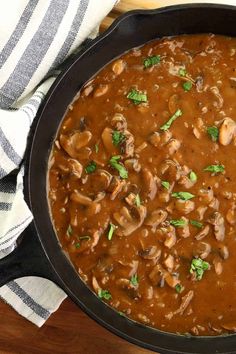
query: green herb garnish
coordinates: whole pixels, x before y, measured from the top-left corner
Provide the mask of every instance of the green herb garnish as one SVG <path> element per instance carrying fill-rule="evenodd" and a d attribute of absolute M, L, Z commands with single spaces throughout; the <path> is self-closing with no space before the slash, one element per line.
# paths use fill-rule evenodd
<path fill-rule="evenodd" d="M 160 131 L 161 130 L 165 131 L 169 129 L 172 124 L 176 119 L 182 115 L 182 112 L 179 108 L 170 118 L 165 124 L 160 127 Z"/>
<path fill-rule="evenodd" d="M 160 63 L 161 59 L 161 56 L 160 55 L 156 55 L 154 56 L 150 56 L 144 59 L 143 64 L 145 68 L 148 68 L 155 65 Z"/>
<path fill-rule="evenodd" d="M 77 249 L 80 248 L 80 243 L 79 242 L 75 244 L 75 246 Z"/>
<path fill-rule="evenodd" d="M 146 103 L 148 101 L 147 96 L 148 95 L 140 91 L 135 90 L 137 89 L 133 89 L 128 93 L 127 98 L 133 101 L 133 103 L 137 105 L 143 102 Z"/>
<path fill-rule="evenodd" d="M 191 81 L 188 81 L 184 82 L 182 86 L 185 92 L 186 91 L 187 92 L 191 90 L 192 86 L 192 82 Z"/>
<path fill-rule="evenodd" d="M 91 161 L 85 168 L 86 173 L 88 174 L 93 173 L 96 169 L 97 166 L 95 162 L 93 161 Z"/>
<path fill-rule="evenodd" d="M 204 261 L 200 258 L 194 258 L 191 263 L 190 269 L 190 273 L 193 274 L 195 273 L 196 277 L 197 280 L 201 280 L 205 271 L 209 269 L 209 265 L 210 266 L 208 262 Z"/>
<path fill-rule="evenodd" d="M 112 156 L 110 160 L 109 161 L 110 165 L 117 170 L 118 170 L 120 177 L 124 179 L 128 178 L 128 172 L 124 166 L 118 162 L 120 160 L 121 156 L 117 155 L 119 156 Z"/>
<path fill-rule="evenodd" d="M 125 135 L 121 132 L 117 131 L 113 131 L 112 136 L 112 141 L 115 146 L 117 146 L 121 144 L 125 139 Z"/>
<path fill-rule="evenodd" d="M 223 165 L 211 165 L 207 166 L 204 170 L 205 171 L 216 173 L 222 173 L 226 170 L 225 169 Z"/>
<path fill-rule="evenodd" d="M 108 240 L 111 240 L 114 232 L 116 228 L 116 226 L 114 224 L 110 223 L 110 226 L 107 237 L 108 237 Z"/>
<path fill-rule="evenodd" d="M 177 293 L 181 293 L 183 290 L 183 286 L 181 284 L 177 284 L 175 287 L 175 289 Z"/>
<path fill-rule="evenodd" d="M 130 282 L 134 287 L 138 286 L 139 279 L 138 278 L 137 274 L 136 274 L 132 276 L 130 280 Z"/>
<path fill-rule="evenodd" d="M 177 198 L 177 199 L 186 200 L 184 201 L 191 199 L 195 197 L 194 195 L 188 192 L 175 192 L 171 194 L 171 196 Z"/>
<path fill-rule="evenodd" d="M 172 219 L 174 220 L 170 220 L 170 224 L 174 226 L 175 227 L 184 227 L 186 225 L 186 221 L 182 219 Z"/>
<path fill-rule="evenodd" d="M 197 180 L 197 176 L 195 172 L 191 171 L 189 175 L 189 178 L 191 182 L 196 182 Z"/>
<path fill-rule="evenodd" d="M 207 133 L 208 133 L 212 141 L 216 142 L 218 140 L 219 134 L 219 129 L 215 126 L 211 126 L 213 127 L 208 127 L 207 129 Z"/>
<path fill-rule="evenodd" d="M 179 76 L 184 77 L 188 74 L 187 73 L 186 69 L 182 68 L 180 68 L 178 72 Z"/>
<path fill-rule="evenodd" d="M 99 148 L 98 144 L 95 144 L 95 152 L 98 153 L 99 149 Z"/>
<path fill-rule="evenodd" d="M 71 226 L 69 223 L 66 233 L 66 235 L 69 237 L 72 235 L 73 231 Z"/>
<path fill-rule="evenodd" d="M 109 291 L 108 290 L 104 290 L 100 288 L 98 291 L 98 294 L 99 298 L 103 299 L 102 298 L 106 300 L 110 300 L 112 297 Z"/>
<path fill-rule="evenodd" d="M 138 193 L 135 198 L 135 205 L 138 207 L 140 207 L 141 203 L 141 199 Z"/>
<path fill-rule="evenodd" d="M 164 188 L 168 190 L 170 187 L 170 183 L 167 181 L 162 181 L 161 184 Z"/>
<path fill-rule="evenodd" d="M 198 228 L 202 228 L 203 226 L 204 225 L 200 222 L 196 220 L 190 220 L 190 224 Z"/>

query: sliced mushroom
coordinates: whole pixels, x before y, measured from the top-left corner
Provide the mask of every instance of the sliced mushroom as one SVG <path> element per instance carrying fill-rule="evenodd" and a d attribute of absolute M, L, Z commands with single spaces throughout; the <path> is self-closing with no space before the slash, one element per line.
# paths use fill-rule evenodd
<path fill-rule="evenodd" d="M 81 178 L 82 173 L 83 171 L 83 167 L 79 161 L 74 159 L 67 159 L 65 162 L 65 164 L 59 164 L 58 166 L 63 172 L 70 173 L 77 177 L 77 178 Z"/>
<path fill-rule="evenodd" d="M 122 130 L 126 130 L 127 128 L 127 123 L 126 118 L 122 115 L 124 114 L 119 113 L 115 113 L 115 114 L 111 120 L 111 126 L 115 129 L 119 131 Z"/>
<path fill-rule="evenodd" d="M 97 169 L 95 172 L 89 175 L 88 181 L 90 185 L 92 191 L 96 194 L 103 191 L 107 191 L 111 183 L 112 179 L 112 175 L 107 171 L 103 169 Z"/>
<path fill-rule="evenodd" d="M 195 235 L 195 239 L 200 240 L 201 240 L 208 235 L 208 234 L 210 230 L 210 229 L 209 225 L 206 225 L 202 230 Z"/>
<path fill-rule="evenodd" d="M 219 258 L 216 257 L 213 259 L 213 263 L 215 271 L 217 275 L 221 275 L 223 271 L 223 267 L 222 262 Z"/>
<path fill-rule="evenodd" d="M 92 135 L 90 131 L 85 131 L 83 132 L 76 132 L 69 136 L 68 136 L 61 134 L 60 137 L 60 143 L 63 148 L 68 154 L 71 157 L 76 159 L 79 155 L 78 153 L 81 148 L 86 146 L 88 144 L 92 137 Z"/>
<path fill-rule="evenodd" d="M 95 292 L 98 293 L 98 292 L 101 288 L 99 285 L 97 280 L 95 276 L 93 276 L 92 279 L 92 286 Z"/>
<path fill-rule="evenodd" d="M 107 93 L 109 89 L 109 85 L 107 84 L 101 84 L 94 90 L 94 94 L 93 95 L 95 98 L 100 97 Z"/>
<path fill-rule="evenodd" d="M 139 163 L 138 159 L 132 158 L 130 159 L 128 159 L 124 161 L 124 163 L 125 167 L 129 170 L 134 170 L 136 172 L 140 172 L 141 168 L 141 164 Z"/>
<path fill-rule="evenodd" d="M 149 278 L 154 286 L 161 285 L 163 281 L 163 280 L 172 288 L 174 288 L 179 282 L 177 275 L 170 274 L 167 270 L 166 270 L 159 264 L 157 264 L 152 270 L 149 274 Z"/>
<path fill-rule="evenodd" d="M 119 211 L 114 213 L 113 216 L 119 226 L 116 230 L 116 234 L 120 236 L 128 236 L 142 225 L 144 220 L 146 216 L 146 207 L 145 207 L 141 205 L 138 207 L 133 207 L 133 211 L 137 211 L 135 216 L 130 213 L 132 212 L 127 209 L 129 208 L 123 207 Z"/>
<path fill-rule="evenodd" d="M 126 182 L 118 177 L 117 176 L 113 176 L 110 184 L 107 191 L 111 193 L 110 199 L 113 200 L 117 197 L 118 194 L 122 191 L 126 184 Z"/>
<path fill-rule="evenodd" d="M 229 255 L 229 251 L 227 246 L 225 245 L 220 245 L 219 248 L 219 253 L 222 259 L 226 260 L 227 258 L 228 260 Z"/>
<path fill-rule="evenodd" d="M 188 176 L 184 175 L 183 177 L 182 175 L 178 181 L 178 184 L 184 186 L 184 188 L 188 189 L 192 187 L 195 183 L 196 182 L 191 181 Z"/>
<path fill-rule="evenodd" d="M 77 190 L 74 190 L 70 196 L 70 199 L 75 202 L 82 205 L 86 206 L 90 206 L 93 202 L 93 200 L 87 196 L 84 195 Z"/>
<path fill-rule="evenodd" d="M 231 142 L 236 135 L 236 122 L 230 118 L 229 119 L 228 117 L 224 119 L 222 124 L 219 130 L 219 143 L 225 146 L 231 143 Z"/>
<path fill-rule="evenodd" d="M 185 221 L 185 225 L 183 227 L 179 227 L 177 228 L 177 232 L 178 236 L 183 237 L 181 238 L 186 238 L 190 236 L 190 232 L 188 219 L 183 216 L 181 219 L 184 221 Z"/>
<path fill-rule="evenodd" d="M 166 220 L 168 214 L 165 210 L 161 209 L 156 209 L 150 214 L 149 214 L 145 220 L 144 224 L 155 228 L 159 225 Z"/>
<path fill-rule="evenodd" d="M 163 262 L 163 265 L 166 267 L 167 271 L 171 273 L 173 270 L 175 265 L 175 261 L 173 256 L 170 253 L 165 259 Z"/>
<path fill-rule="evenodd" d="M 202 259 L 203 259 L 207 258 L 211 251 L 211 247 L 210 244 L 209 244 L 205 242 L 202 242 L 198 243 L 196 248 L 194 252 L 194 256 L 198 256 Z"/>
<path fill-rule="evenodd" d="M 155 147 L 160 148 L 162 147 L 169 142 L 172 137 L 172 133 L 168 130 L 161 133 L 157 132 L 152 133 L 149 137 L 148 139 L 150 143 L 151 144 Z"/>
<path fill-rule="evenodd" d="M 170 249 L 171 248 L 175 245 L 176 241 L 176 233 L 175 228 L 171 225 L 166 226 L 168 227 L 162 228 L 162 232 L 164 233 L 165 238 L 164 245 L 168 248 Z"/>
<path fill-rule="evenodd" d="M 165 160 L 162 164 L 160 168 L 160 171 L 166 180 L 171 181 L 177 181 L 180 179 L 181 175 L 181 168 L 177 161 L 169 160 Z"/>
<path fill-rule="evenodd" d="M 123 71 L 125 67 L 125 62 L 121 59 L 119 59 L 115 61 L 112 66 L 112 70 L 116 75 L 120 75 Z"/>
<path fill-rule="evenodd" d="M 175 209 L 182 213 L 182 214 L 186 215 L 190 213 L 194 210 L 195 206 L 195 204 L 192 200 L 188 200 L 184 201 L 184 200 L 179 199 L 175 201 L 174 204 Z"/>
<path fill-rule="evenodd" d="M 161 255 L 161 249 L 156 246 L 151 246 L 147 248 L 146 248 L 143 250 L 141 250 L 138 252 L 140 257 L 147 260 L 153 260 L 158 261 Z"/>
<path fill-rule="evenodd" d="M 215 212 L 209 217 L 208 222 L 213 225 L 214 229 L 214 233 L 217 240 L 219 241 L 223 241 L 225 236 L 225 232 L 224 219 L 222 215 L 218 212 Z"/>
<path fill-rule="evenodd" d="M 135 205 L 136 199 L 136 195 L 133 193 L 129 193 L 127 197 L 125 197 L 125 201 L 126 201 L 128 205 L 132 206 Z"/>
<path fill-rule="evenodd" d="M 169 155 L 171 155 L 175 154 L 180 147 L 181 145 L 180 141 L 176 139 L 172 139 L 166 144 L 165 148 L 166 148 Z"/>
<path fill-rule="evenodd" d="M 121 145 L 122 153 L 126 158 L 131 157 L 134 155 L 134 138 L 132 134 L 127 130 L 126 129 L 123 133 L 125 137 L 125 138 Z"/>
<path fill-rule="evenodd" d="M 143 187 L 144 192 L 147 196 L 148 198 L 152 200 L 155 198 L 157 191 L 157 185 L 156 180 L 150 171 L 146 168 L 142 170 L 143 184 L 144 189 Z"/>
<path fill-rule="evenodd" d="M 118 155 L 119 153 L 119 148 L 113 144 L 112 138 L 113 130 L 111 128 L 107 127 L 103 130 L 101 137 L 102 137 L 103 146 L 104 145 L 106 150 L 108 151 L 110 155 Z"/>
<path fill-rule="evenodd" d="M 210 90 L 216 98 L 218 100 L 213 102 L 214 106 L 218 109 L 221 109 L 223 106 L 224 101 L 222 96 L 221 95 L 219 91 L 219 88 L 216 86 L 214 86 L 210 88 Z"/>
<path fill-rule="evenodd" d="M 226 219 L 230 225 L 235 225 L 236 223 L 236 217 L 235 206 L 231 207 L 227 212 L 226 215 Z"/>
<path fill-rule="evenodd" d="M 203 220 L 205 212 L 206 212 L 207 208 L 207 206 L 199 206 L 196 210 L 197 214 L 198 213 L 200 221 L 201 220 Z"/>
<path fill-rule="evenodd" d="M 180 98 L 177 94 L 173 94 L 169 99 L 168 104 L 169 111 L 172 115 L 173 114 L 177 111 L 178 108 L 179 110 L 180 102 Z"/>

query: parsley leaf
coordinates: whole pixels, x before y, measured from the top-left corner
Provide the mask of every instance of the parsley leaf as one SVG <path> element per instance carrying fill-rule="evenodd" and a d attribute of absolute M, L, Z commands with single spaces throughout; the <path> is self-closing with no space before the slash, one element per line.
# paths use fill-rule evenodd
<path fill-rule="evenodd" d="M 164 188 L 168 190 L 170 187 L 170 183 L 167 181 L 162 181 L 161 184 Z"/>
<path fill-rule="evenodd" d="M 125 135 L 122 132 L 118 131 L 113 131 L 112 136 L 112 141 L 115 146 L 117 146 L 122 143 L 125 139 Z"/>
<path fill-rule="evenodd" d="M 108 237 L 108 240 L 111 240 L 113 236 L 114 230 L 115 232 L 116 226 L 114 224 L 110 223 L 110 226 L 107 237 Z"/>
<path fill-rule="evenodd" d="M 98 144 L 95 144 L 95 152 L 98 153 L 99 149 L 99 148 Z"/>
<path fill-rule="evenodd" d="M 191 182 L 196 182 L 197 180 L 197 176 L 195 172 L 193 171 L 191 171 L 189 175 L 189 178 Z"/>
<path fill-rule="evenodd" d="M 157 55 L 153 56 L 149 56 L 146 58 L 145 58 L 143 62 L 144 68 L 148 68 L 155 65 L 160 63 L 161 59 L 161 56 L 160 55 Z"/>
<path fill-rule="evenodd" d="M 75 246 L 77 249 L 80 248 L 80 243 L 79 242 L 75 244 Z"/>
<path fill-rule="evenodd" d="M 207 133 L 208 133 L 212 141 L 216 142 L 218 140 L 219 134 L 219 129 L 215 126 L 211 126 L 213 127 L 208 127 L 207 129 Z"/>
<path fill-rule="evenodd" d="M 182 86 L 185 92 L 186 91 L 187 92 L 191 90 L 192 86 L 192 82 L 191 81 L 188 81 L 184 82 Z"/>
<path fill-rule="evenodd" d="M 135 287 L 139 286 L 138 285 L 139 280 L 137 274 L 136 274 L 132 276 L 130 280 L 130 283 Z"/>
<path fill-rule="evenodd" d="M 211 165 L 207 166 L 205 169 L 204 167 L 204 171 L 206 171 L 216 173 L 221 173 L 225 171 L 225 169 L 223 165 Z"/>
<path fill-rule="evenodd" d="M 177 293 L 181 293 L 183 290 L 183 286 L 181 284 L 177 284 L 175 287 L 175 289 Z"/>
<path fill-rule="evenodd" d="M 190 224 L 198 228 L 202 228 L 203 226 L 204 225 L 200 222 L 196 220 L 190 220 Z"/>
<path fill-rule="evenodd" d="M 97 166 L 95 162 L 93 161 L 91 161 L 85 168 L 86 173 L 88 174 L 93 173 L 96 169 Z"/>
<path fill-rule="evenodd" d="M 196 278 L 197 280 L 201 280 L 205 271 L 209 269 L 209 265 L 210 266 L 208 262 L 204 261 L 200 258 L 194 258 L 191 263 L 190 270 L 189 270 L 191 274 L 194 274 L 195 272 Z"/>
<path fill-rule="evenodd" d="M 186 225 L 186 221 L 182 219 L 172 219 L 174 220 L 170 220 L 170 224 L 174 226 L 175 227 L 184 227 Z"/>
<path fill-rule="evenodd" d="M 110 160 L 109 161 L 110 165 L 114 168 L 118 170 L 120 177 L 124 179 L 128 178 L 128 172 L 124 166 L 118 162 L 120 160 L 121 156 L 117 155 L 119 156 L 112 156 Z"/>
<path fill-rule="evenodd" d="M 195 197 L 194 195 L 188 192 L 175 192 L 171 194 L 171 196 L 177 198 L 177 199 L 186 200 L 184 201 L 191 199 Z"/>
<path fill-rule="evenodd" d="M 112 297 L 109 291 L 108 290 L 104 290 L 100 288 L 98 291 L 98 294 L 99 298 L 103 299 L 102 298 L 106 300 L 110 300 Z"/>
<path fill-rule="evenodd" d="M 137 207 L 140 207 L 141 203 L 141 199 L 139 194 L 137 194 L 135 198 L 135 203 Z"/>
<path fill-rule="evenodd" d="M 160 127 L 160 131 L 161 130 L 165 131 L 169 129 L 172 124 L 176 119 L 182 115 L 182 112 L 179 108 L 170 118 L 165 124 Z"/>
<path fill-rule="evenodd" d="M 187 73 L 186 69 L 182 68 L 180 68 L 178 72 L 179 76 L 184 77 L 188 74 Z"/>
<path fill-rule="evenodd" d="M 148 101 L 147 96 L 148 95 L 140 91 L 135 90 L 137 89 L 133 89 L 128 93 L 127 98 L 133 101 L 133 103 L 137 105 L 143 102 L 146 103 Z"/>

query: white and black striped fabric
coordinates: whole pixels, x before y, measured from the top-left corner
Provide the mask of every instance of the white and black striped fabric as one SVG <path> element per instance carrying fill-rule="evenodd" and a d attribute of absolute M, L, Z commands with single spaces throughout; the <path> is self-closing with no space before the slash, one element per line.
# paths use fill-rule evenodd
<path fill-rule="evenodd" d="M 93 37 L 99 24 L 115 4 L 117 0 L 25 0 L 9 1 L 3 0 L 0 5 L 0 259 L 14 248 L 16 240 L 21 233 L 32 220 L 32 215 L 24 199 L 23 182 L 24 168 L 23 161 L 27 138 L 31 124 L 44 97 L 55 78 L 54 74 L 59 66 L 71 53 L 75 52 L 86 39 Z M 46 320 L 59 306 L 66 296 L 64 292 L 51 282 L 42 278 L 27 277 L 11 282 L 0 289 L 0 296 L 22 315 L 40 327 Z"/>

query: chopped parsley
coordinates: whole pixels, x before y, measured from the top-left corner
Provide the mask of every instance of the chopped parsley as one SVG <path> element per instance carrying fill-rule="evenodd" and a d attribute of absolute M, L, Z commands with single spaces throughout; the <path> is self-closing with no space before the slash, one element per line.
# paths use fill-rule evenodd
<path fill-rule="evenodd" d="M 98 153 L 99 149 L 99 148 L 98 144 L 95 144 L 95 152 Z"/>
<path fill-rule="evenodd" d="M 131 275 L 130 283 L 135 287 L 139 286 L 138 285 L 139 280 L 137 274 L 136 274 L 132 276 Z"/>
<path fill-rule="evenodd" d="M 115 232 L 116 226 L 114 224 L 110 223 L 110 225 L 107 237 L 109 241 L 110 240 L 111 240 L 113 236 L 114 230 Z"/>
<path fill-rule="evenodd" d="M 99 298 L 107 300 L 110 300 L 112 297 L 109 291 L 108 290 L 104 290 L 100 288 L 98 291 L 98 294 Z"/>
<path fill-rule="evenodd" d="M 161 130 L 165 131 L 169 129 L 172 124 L 176 119 L 182 115 L 182 112 L 179 108 L 170 118 L 165 124 L 160 127 L 160 131 Z"/>
<path fill-rule="evenodd" d="M 156 55 L 154 56 L 149 56 L 146 58 L 145 58 L 143 62 L 144 68 L 148 68 L 160 63 L 161 60 L 161 56 L 160 55 Z"/>
<path fill-rule="evenodd" d="M 195 172 L 193 171 L 191 171 L 189 175 L 189 178 L 191 182 L 196 182 L 197 180 L 197 176 Z"/>
<path fill-rule="evenodd" d="M 121 132 L 117 131 L 113 131 L 112 136 L 112 141 L 115 146 L 117 146 L 121 144 L 125 139 L 125 135 Z"/>
<path fill-rule="evenodd" d="M 183 290 L 183 286 L 181 284 L 177 284 L 175 287 L 175 289 L 177 293 L 181 293 Z"/>
<path fill-rule="evenodd" d="M 191 263 L 190 269 L 190 273 L 193 274 L 195 274 L 197 280 L 201 280 L 205 271 L 209 269 L 209 265 L 210 266 L 208 262 L 204 261 L 200 258 L 194 258 Z"/>
<path fill-rule="evenodd" d="M 205 169 L 204 167 L 204 171 L 206 171 L 216 173 L 222 173 L 226 170 L 225 169 L 223 165 L 211 165 L 207 166 Z"/>
<path fill-rule="evenodd" d="M 168 190 L 170 187 L 170 183 L 167 181 L 162 181 L 161 184 L 164 188 Z"/>
<path fill-rule="evenodd" d="M 177 198 L 177 199 L 186 200 L 184 201 L 191 199 L 195 197 L 194 195 L 188 192 L 175 192 L 171 194 L 171 196 Z"/>
<path fill-rule="evenodd" d="M 180 68 L 178 72 L 179 76 L 184 77 L 186 77 L 187 73 L 186 69 L 182 68 Z"/>
<path fill-rule="evenodd" d="M 218 140 L 219 134 L 219 130 L 216 126 L 212 126 L 207 128 L 207 132 L 210 137 L 212 141 L 216 142 Z"/>
<path fill-rule="evenodd" d="M 112 156 L 110 160 L 109 161 L 110 165 L 117 170 L 118 170 L 119 174 L 121 178 L 126 179 L 128 178 L 128 172 L 124 166 L 118 162 L 120 160 L 121 156 L 117 155 L 119 156 Z"/>
<path fill-rule="evenodd" d="M 86 173 L 88 174 L 93 173 L 96 169 L 97 166 L 95 162 L 93 161 L 91 161 L 85 168 Z"/>
<path fill-rule="evenodd" d="M 137 105 L 141 103 L 146 103 L 148 101 L 147 96 L 148 95 L 140 91 L 138 91 L 135 89 L 130 89 L 132 90 L 128 93 L 127 98 L 133 101 L 133 103 Z"/>
<path fill-rule="evenodd" d="M 137 194 L 135 198 L 135 205 L 138 207 L 140 207 L 141 203 L 141 199 L 139 194 Z"/>
<path fill-rule="evenodd" d="M 182 219 L 172 219 L 174 220 L 170 220 L 170 224 L 174 226 L 175 227 L 184 227 L 186 225 L 186 221 Z"/>
<path fill-rule="evenodd" d="M 80 243 L 79 242 L 75 244 L 75 246 L 77 249 L 80 248 Z"/>
<path fill-rule="evenodd" d="M 69 237 L 72 235 L 73 231 L 71 226 L 69 223 L 66 233 L 66 235 Z"/>
<path fill-rule="evenodd" d="M 196 220 L 190 220 L 190 224 L 198 228 L 202 228 L 203 226 L 204 225 L 200 222 Z"/>
<path fill-rule="evenodd" d="M 184 82 L 182 86 L 185 92 L 186 91 L 187 92 L 191 90 L 192 86 L 192 82 L 191 81 L 188 81 Z"/>

